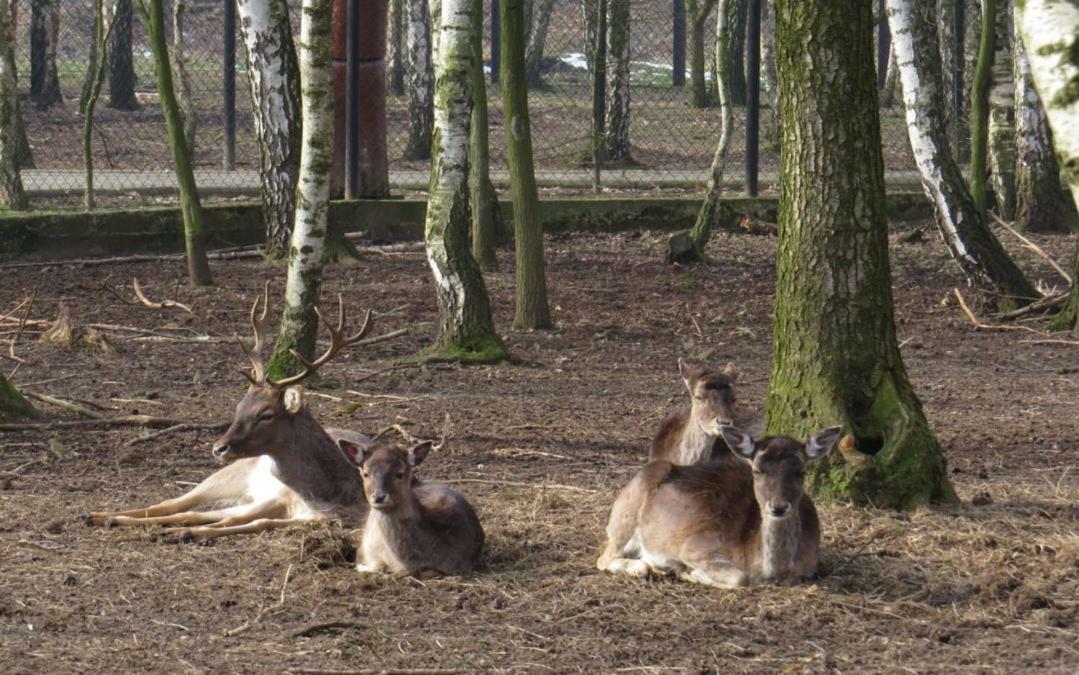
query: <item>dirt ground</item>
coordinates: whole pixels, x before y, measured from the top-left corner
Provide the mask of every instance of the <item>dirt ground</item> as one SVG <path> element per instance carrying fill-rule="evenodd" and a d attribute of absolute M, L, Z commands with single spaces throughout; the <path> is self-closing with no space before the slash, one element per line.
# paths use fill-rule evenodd
<path fill-rule="evenodd" d="M 432 282 L 421 255 L 373 256 L 328 270 L 325 297 L 343 293 L 353 314 L 369 306 L 378 312 L 376 333 L 407 327 L 408 336 L 342 357 L 326 368 L 327 383 L 310 399 L 324 423 L 371 431 L 400 420 L 416 435 L 436 436 L 450 414 L 450 442 L 421 468 L 422 478 L 454 481 L 476 504 L 489 538 L 482 569 L 469 577 L 426 581 L 360 575 L 336 556 L 343 538 L 327 528 L 299 528 L 220 540 L 213 546 L 165 544 L 152 530 L 88 528 L 80 518 L 86 511 L 145 505 L 181 493 L 214 470 L 210 432 L 184 432 L 129 446 L 145 430 L 72 428 L 0 434 L 0 659 L 6 672 L 411 669 L 572 671 L 669 670 L 760 672 L 845 671 L 1075 672 L 1079 665 L 1079 511 L 1079 350 L 1018 332 L 976 332 L 948 298 L 959 278 L 932 231 L 923 243 L 896 243 L 893 252 L 898 330 L 910 373 L 947 455 L 962 506 L 898 514 L 831 504 L 822 506 L 823 562 L 820 577 L 800 587 L 722 591 L 670 580 L 637 580 L 596 571 L 594 564 L 612 497 L 644 461 L 648 440 L 664 414 L 685 399 L 674 362 L 682 354 L 738 363 L 743 372 L 742 404 L 760 410 L 769 370 L 774 238 L 719 234 L 712 244 L 716 265 L 675 269 L 659 263 L 662 234 L 548 237 L 551 295 L 556 331 L 512 332 L 512 278 L 508 271 L 488 276 L 498 325 L 518 363 L 487 367 L 431 366 L 376 372 L 426 346 L 436 325 Z M 228 419 L 243 390 L 241 351 L 228 340 L 207 344 L 112 339 L 111 357 L 41 347 L 28 329 L 15 351 L 29 361 L 12 378 L 33 391 L 98 404 L 116 413 L 137 411 L 212 423 Z M 62 300 L 83 320 L 154 328 L 172 325 L 216 336 L 247 335 L 244 312 L 267 278 L 279 295 L 284 271 L 252 261 L 212 264 L 219 287 L 196 292 L 176 288 L 180 263 L 5 269 L 0 304 L 5 312 L 35 288 L 34 317 L 51 318 Z M 151 297 L 171 296 L 196 306 L 195 317 L 124 305 L 101 288 L 105 281 L 118 287 L 137 274 Z M 1053 284 L 1052 272 L 1029 252 L 1014 251 L 1025 268 Z M 1036 238 L 1061 260 L 1073 244 L 1065 237 Z M 41 404 L 39 408 L 65 420 L 73 414 Z"/>

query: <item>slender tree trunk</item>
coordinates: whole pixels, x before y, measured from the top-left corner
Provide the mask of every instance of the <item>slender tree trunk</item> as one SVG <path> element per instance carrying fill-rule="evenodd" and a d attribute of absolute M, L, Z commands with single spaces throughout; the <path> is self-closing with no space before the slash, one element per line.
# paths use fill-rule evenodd
<path fill-rule="evenodd" d="M 547 298 L 542 226 L 538 217 L 538 196 L 534 173 L 532 144 L 528 104 L 528 88 L 526 68 L 523 0 L 500 0 L 502 25 L 501 42 L 501 86 L 505 119 L 514 217 L 515 247 L 516 309 L 514 327 L 532 329 L 552 327 Z"/>
<path fill-rule="evenodd" d="M 932 16 L 933 7 L 913 0 L 887 0 L 889 23 L 901 77 L 910 142 L 926 194 L 935 206 L 936 220 L 942 238 L 969 284 L 996 295 L 997 302 L 1002 305 L 1025 304 L 1040 296 L 1002 247 L 985 222 L 983 213 L 977 210 L 967 190 L 958 166 L 949 151 L 943 114 L 944 106 L 935 23 Z"/>
<path fill-rule="evenodd" d="M 716 0 L 685 0 L 686 12 L 690 25 L 689 53 L 690 59 L 691 94 L 691 106 L 697 108 L 709 107 L 711 103 L 705 76 L 705 32 L 707 20 L 716 4 Z"/>
<path fill-rule="evenodd" d="M 405 92 L 405 60 L 404 37 L 404 7 L 403 0 L 390 0 L 389 6 L 388 29 L 388 56 L 387 61 L 391 64 L 390 71 L 390 88 L 396 96 L 402 96 Z"/>
<path fill-rule="evenodd" d="M 133 61 L 133 0 L 116 0 L 113 20 L 115 25 L 108 49 L 108 68 L 109 98 L 108 107 L 121 110 L 138 110 L 140 106 L 135 96 L 136 78 Z"/>
<path fill-rule="evenodd" d="M 529 86 L 539 86 L 541 82 L 541 69 L 551 17 L 556 0 L 535 0 L 525 51 L 525 63 L 527 79 Z"/>
<path fill-rule="evenodd" d="M 596 52 L 596 44 L 598 37 L 598 0 L 580 0 L 582 20 L 585 28 L 585 38 L 584 53 L 588 70 L 591 72 L 594 66 L 593 59 Z"/>
<path fill-rule="evenodd" d="M 13 34 L 7 0 L 0 0 L 0 207 L 8 209 L 25 209 L 28 203 L 21 179 L 17 157 L 17 147 L 18 143 L 16 66 L 14 56 Z M 0 375 L 0 418 L 5 417 L 5 410 L 20 411 L 19 403 L 21 399 Z"/>
<path fill-rule="evenodd" d="M 957 2 L 961 3 L 966 0 L 937 0 L 937 12 L 936 12 L 941 84 L 943 89 L 942 102 L 944 109 L 945 131 L 949 149 L 957 161 L 961 156 L 960 148 L 967 147 L 969 136 L 966 123 L 968 119 L 963 110 L 956 108 L 957 101 L 953 95 L 956 75 L 956 40 L 963 38 L 955 34 L 955 6 Z M 897 61 L 893 44 L 893 62 Z M 958 65 L 963 65 L 961 60 Z"/>
<path fill-rule="evenodd" d="M 629 0 L 608 0 L 607 51 L 607 92 L 604 146 L 604 156 L 607 161 L 615 163 L 633 163 L 630 142 L 630 4 Z"/>
<path fill-rule="evenodd" d="M 192 97 L 191 81 L 187 62 L 185 28 L 185 20 L 187 5 L 187 0 L 172 0 L 172 21 L 173 35 L 172 58 L 175 80 L 178 84 L 178 98 L 183 121 L 184 135 L 190 156 L 194 156 L 196 147 L 195 142 L 198 123 L 194 101 Z"/>
<path fill-rule="evenodd" d="M 254 127 L 259 149 L 259 170 L 262 207 L 266 225 L 265 254 L 272 259 L 281 259 L 288 255 L 296 207 L 297 177 L 300 158 L 301 117 L 300 110 L 300 77 L 287 2 L 283 0 L 238 0 L 238 23 L 245 48 L 248 78 L 252 102 Z"/>
<path fill-rule="evenodd" d="M 37 417 L 38 413 L 34 409 L 15 387 L 11 385 L 4 376 L 0 373 L 0 422 L 9 422 Z M 0 0 L 0 7 L 6 15 L 7 0 Z M 5 48 L 10 50 L 10 45 Z"/>
<path fill-rule="evenodd" d="M 501 214 L 497 196 L 489 174 L 489 128 L 486 80 L 483 68 L 483 0 L 475 0 L 476 4 L 473 14 L 474 25 L 472 34 L 473 62 L 472 81 L 473 105 L 470 141 L 470 186 L 472 217 L 472 254 L 483 271 L 498 271 L 496 245 L 501 219 Z"/>
<path fill-rule="evenodd" d="M 1041 232 L 1069 232 L 1078 225 L 1076 207 L 1061 183 L 1059 165 L 1053 148 L 1052 135 L 1041 99 L 1035 87 L 1028 60 L 1019 32 L 1017 16 L 1015 20 L 1013 53 L 1014 65 L 1016 134 L 1015 139 L 1016 165 L 1016 203 L 1015 226 L 1019 229 Z"/>
<path fill-rule="evenodd" d="M 991 72 L 991 85 L 989 97 L 988 144 L 988 158 L 990 178 L 993 189 L 997 213 L 1003 219 L 1009 221 L 1014 219 L 1016 202 L 1015 149 L 1015 120 L 1013 71 L 1011 14 L 1005 1 L 996 12 L 996 31 L 994 60 Z"/>
<path fill-rule="evenodd" d="M 777 0 L 777 39 L 782 129 L 782 152 L 779 239 L 773 337 L 774 356 L 767 405 L 768 433 L 800 435 L 822 425 L 843 424 L 846 433 L 841 450 L 811 470 L 810 483 L 819 497 L 894 508 L 911 508 L 929 503 L 956 500 L 947 478 L 945 460 L 908 379 L 895 337 L 875 72 L 873 68 L 870 3 L 851 4 L 812 0 Z"/>
<path fill-rule="evenodd" d="M 115 23 L 111 21 L 106 24 L 105 0 L 94 0 L 94 30 L 93 35 L 94 43 L 91 52 L 94 58 L 90 65 L 92 76 L 89 89 L 86 93 L 86 100 L 83 106 L 83 155 L 85 179 L 84 198 L 84 206 L 87 211 L 95 209 L 94 164 L 92 144 L 93 121 L 97 103 L 105 77 L 105 54 L 107 42 Z"/>
<path fill-rule="evenodd" d="M 778 86 L 776 70 L 775 47 L 775 15 L 774 0 L 762 0 L 761 11 L 761 101 L 761 137 L 764 147 L 772 149 L 779 149 Z"/>
<path fill-rule="evenodd" d="M 266 372 L 273 378 L 296 373 L 300 368 L 289 351 L 294 350 L 307 359 L 313 358 L 319 319 L 314 311 L 318 305 L 326 254 L 334 125 L 333 114 L 334 103 L 330 46 L 331 34 L 332 0 L 303 0 L 299 45 L 299 63 L 301 90 L 301 106 L 303 119 L 296 210 L 291 242 L 282 319 Z"/>
<path fill-rule="evenodd" d="M 31 83 L 30 92 L 38 109 L 44 110 L 62 102 L 63 98 L 60 87 L 56 60 L 60 21 L 59 0 L 32 0 L 31 23 L 30 29 L 31 41 Z"/>
<path fill-rule="evenodd" d="M 986 182 L 988 167 L 987 158 L 989 106 L 989 94 L 992 77 L 992 68 L 995 52 L 996 0 L 982 0 L 982 24 L 978 59 L 976 64 L 973 88 L 971 96 L 971 141 L 970 190 L 976 209 L 983 215 L 987 208 Z"/>
<path fill-rule="evenodd" d="M 1017 22 L 1030 64 L 1031 75 L 1044 103 L 1063 177 L 1070 191 L 1074 203 L 1079 207 L 1079 97 L 1076 85 L 1079 80 L 1079 62 L 1076 58 L 1079 48 L 1079 4 L 1049 0 L 1026 0 L 1017 6 L 1018 11 Z M 1063 310 L 1053 321 L 1052 328 L 1062 330 L 1079 330 L 1079 246 L 1077 246 L 1073 266 L 1073 283 L 1069 297 Z"/>
<path fill-rule="evenodd" d="M 889 61 L 887 67 L 884 86 L 881 93 L 881 104 L 882 108 L 890 108 L 894 107 L 897 93 L 899 88 L 898 67 L 894 47 L 890 51 Z"/>
<path fill-rule="evenodd" d="M 90 40 L 88 61 L 86 73 L 85 73 L 79 99 L 79 109 L 84 111 L 91 93 L 98 68 L 99 56 L 104 50 L 99 49 L 100 36 L 98 31 L 100 23 L 104 25 L 104 18 L 99 22 L 96 16 L 96 8 L 97 0 L 95 0 L 95 15 L 93 29 Z"/>
<path fill-rule="evenodd" d="M 140 0 L 140 12 L 149 34 L 154 58 L 159 97 L 180 192 L 180 202 L 185 234 L 185 244 L 189 282 L 191 286 L 213 285 L 205 249 L 203 212 L 191 164 L 191 156 L 184 136 L 179 106 L 176 99 L 165 29 L 163 0 Z"/>
<path fill-rule="evenodd" d="M 474 2 L 470 0 L 443 0 L 436 74 L 434 134 L 431 181 L 425 227 L 425 242 L 428 261 L 434 277 L 440 317 L 438 337 L 430 352 L 434 358 L 479 362 L 501 360 L 506 354 L 495 332 L 488 298 L 482 275 L 469 250 L 467 234 L 470 222 L 468 179 L 469 128 L 473 98 L 471 87 L 474 66 L 472 38 Z"/>
<path fill-rule="evenodd" d="M 734 0 L 726 5 L 728 14 L 726 20 L 729 30 L 730 39 L 722 48 L 717 44 L 715 55 L 716 65 L 716 72 L 725 74 L 717 77 L 716 82 L 721 77 L 728 79 L 730 86 L 731 105 L 744 106 L 746 89 L 745 64 L 744 54 L 745 50 L 747 6 L 746 0 Z"/>
<path fill-rule="evenodd" d="M 433 96 L 434 84 L 432 64 L 432 36 L 428 0 L 403 0 L 405 7 L 405 27 L 406 33 L 409 133 L 404 158 L 411 160 L 425 160 L 431 157 L 431 137 L 433 121 Z"/>

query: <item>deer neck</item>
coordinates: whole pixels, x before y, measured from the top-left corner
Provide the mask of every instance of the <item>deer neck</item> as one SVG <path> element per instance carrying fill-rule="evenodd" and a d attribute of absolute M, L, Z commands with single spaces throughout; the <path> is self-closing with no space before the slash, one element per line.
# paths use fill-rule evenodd
<path fill-rule="evenodd" d="M 706 431 L 702 426 L 697 416 L 691 411 L 681 436 L 675 448 L 674 463 L 684 465 L 691 465 L 696 464 L 709 457 L 716 437 Z"/>
<path fill-rule="evenodd" d="M 407 490 L 405 497 L 397 507 L 389 511 L 384 511 L 372 508 L 369 512 L 366 529 L 378 532 L 385 541 L 398 550 L 406 550 L 410 548 L 408 544 L 413 540 L 413 534 L 421 519 L 422 514 L 418 499 L 412 490 Z"/>
<path fill-rule="evenodd" d="M 341 506 L 349 506 L 363 501 L 363 491 L 358 472 L 319 424 L 304 410 L 294 416 L 289 434 L 280 445 L 282 449 L 272 455 L 277 465 L 277 470 L 281 481 L 304 497 Z"/>
<path fill-rule="evenodd" d="M 795 505 L 792 505 L 793 513 L 784 519 L 778 519 L 762 514 L 760 537 L 760 550 L 761 567 L 760 576 L 764 579 L 772 579 L 787 575 L 793 566 L 801 536 L 801 519 Z"/>

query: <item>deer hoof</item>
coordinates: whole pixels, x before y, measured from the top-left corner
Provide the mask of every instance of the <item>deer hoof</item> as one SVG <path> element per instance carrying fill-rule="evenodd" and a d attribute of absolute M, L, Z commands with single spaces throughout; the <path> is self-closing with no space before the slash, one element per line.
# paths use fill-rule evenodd
<path fill-rule="evenodd" d="M 183 530 L 178 534 L 177 541 L 182 544 L 193 543 L 196 541 L 195 535 L 189 530 Z"/>
<path fill-rule="evenodd" d="M 113 517 L 109 517 L 104 521 L 104 525 L 108 528 L 114 528 L 118 526 L 118 521 Z"/>

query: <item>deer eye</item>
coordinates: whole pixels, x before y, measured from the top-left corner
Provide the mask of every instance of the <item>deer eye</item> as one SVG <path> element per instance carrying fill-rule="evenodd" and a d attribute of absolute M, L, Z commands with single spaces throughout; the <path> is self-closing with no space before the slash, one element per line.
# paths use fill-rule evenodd
<path fill-rule="evenodd" d="M 368 472 L 365 470 L 361 470 L 361 476 L 365 478 L 368 477 Z"/>
<path fill-rule="evenodd" d="M 396 478 L 399 480 L 403 478 L 404 476 L 404 472 L 399 472 L 396 474 Z"/>
<path fill-rule="evenodd" d="M 275 415 L 274 411 L 269 410 L 262 413 L 258 416 L 257 421 L 260 422 L 266 421 L 272 419 Z"/>
<path fill-rule="evenodd" d="M 753 468 L 752 471 L 753 475 L 758 476 L 760 476 L 762 473 L 759 469 L 755 468 Z"/>

